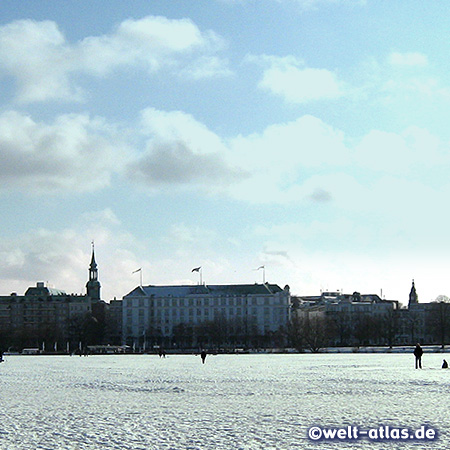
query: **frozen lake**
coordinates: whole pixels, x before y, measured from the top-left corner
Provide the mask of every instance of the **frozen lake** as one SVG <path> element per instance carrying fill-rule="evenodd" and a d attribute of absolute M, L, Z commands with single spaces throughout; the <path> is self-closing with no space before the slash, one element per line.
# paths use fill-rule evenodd
<path fill-rule="evenodd" d="M 424 354 L 424 370 L 415 370 L 413 356 L 406 354 L 306 354 L 302 355 L 230 355 L 208 356 L 204 366 L 197 355 L 170 355 L 164 359 L 151 355 L 97 356 L 9 356 L 0 366 L 0 450 L 22 450 L 149 449 L 345 449 L 350 448 L 375 449 L 447 449 L 450 444 L 449 422 L 450 370 L 440 370 L 443 354 Z M 374 442 L 364 438 L 356 441 L 336 442 L 310 441 L 306 432 L 311 426 L 338 427 L 352 425 L 367 429 L 384 425 L 415 429 L 425 424 L 438 430 L 439 439 L 426 442 Z"/>

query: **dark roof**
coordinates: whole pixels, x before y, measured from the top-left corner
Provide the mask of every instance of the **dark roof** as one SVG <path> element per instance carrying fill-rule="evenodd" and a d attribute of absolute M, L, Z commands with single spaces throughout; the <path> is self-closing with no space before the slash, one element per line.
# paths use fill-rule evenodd
<path fill-rule="evenodd" d="M 273 294 L 284 291 L 278 286 L 279 285 L 266 283 L 267 284 L 254 284 L 232 285 L 214 285 L 206 286 L 210 291 L 212 293 L 222 295 L 260 295 Z"/>
<path fill-rule="evenodd" d="M 37 286 L 39 287 L 29 287 L 25 293 L 25 296 L 33 295 L 38 296 L 67 296 L 66 292 L 58 289 L 47 287 L 41 287 Z"/>
<path fill-rule="evenodd" d="M 143 296 L 166 297 L 170 296 L 175 297 L 183 297 L 193 295 L 216 295 L 240 296 L 251 295 L 261 295 L 274 294 L 283 291 L 278 285 L 266 283 L 267 284 L 250 284 L 228 285 L 191 285 L 169 286 L 155 286 L 151 285 L 136 288 L 124 297 L 133 296 Z"/>

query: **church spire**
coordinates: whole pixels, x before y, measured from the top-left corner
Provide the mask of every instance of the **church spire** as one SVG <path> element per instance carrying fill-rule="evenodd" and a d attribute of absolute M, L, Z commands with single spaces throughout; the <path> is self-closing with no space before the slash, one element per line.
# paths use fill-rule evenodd
<path fill-rule="evenodd" d="M 408 307 L 409 307 L 414 304 L 417 304 L 418 302 L 418 296 L 415 287 L 415 283 L 413 278 L 412 283 L 412 285 L 411 290 L 409 296 L 409 302 Z"/>
<path fill-rule="evenodd" d="M 89 272 L 89 278 L 90 280 L 94 278 L 97 279 L 97 274 L 98 270 L 97 269 L 97 265 L 95 259 L 95 248 L 94 241 L 92 241 L 92 254 Z"/>
<path fill-rule="evenodd" d="M 92 241 L 92 251 L 91 262 L 89 268 L 89 279 L 86 285 L 87 291 L 87 295 L 91 297 L 92 300 L 100 300 L 100 290 L 101 286 L 98 280 L 98 271 L 97 264 L 95 260 L 95 250 L 94 241 Z"/>

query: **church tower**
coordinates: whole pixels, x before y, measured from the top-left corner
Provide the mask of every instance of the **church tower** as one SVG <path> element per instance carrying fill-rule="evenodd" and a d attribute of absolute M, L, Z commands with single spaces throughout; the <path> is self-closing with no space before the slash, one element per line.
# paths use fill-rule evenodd
<path fill-rule="evenodd" d="M 89 279 L 86 285 L 87 290 L 87 294 L 92 300 L 96 301 L 100 301 L 100 290 L 101 286 L 98 280 L 98 272 L 97 265 L 95 259 L 94 242 L 92 242 L 92 254 L 91 261 L 89 269 Z"/>
<path fill-rule="evenodd" d="M 418 296 L 416 292 L 414 280 L 412 280 L 412 285 L 411 290 L 409 296 L 409 302 L 408 307 L 409 307 L 418 303 Z"/>

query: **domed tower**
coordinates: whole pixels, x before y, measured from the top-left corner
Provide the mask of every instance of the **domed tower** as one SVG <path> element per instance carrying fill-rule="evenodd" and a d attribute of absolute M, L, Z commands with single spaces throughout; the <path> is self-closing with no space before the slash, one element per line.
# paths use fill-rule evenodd
<path fill-rule="evenodd" d="M 416 291 L 415 286 L 414 280 L 412 280 L 412 285 L 411 290 L 409 296 L 409 302 L 408 307 L 409 307 L 418 303 L 418 296 Z"/>
<path fill-rule="evenodd" d="M 92 300 L 96 301 L 100 301 L 100 292 L 101 286 L 98 280 L 98 272 L 97 265 L 95 259 L 94 243 L 92 241 L 92 254 L 91 261 L 89 269 L 89 279 L 86 285 L 87 294 Z"/>

